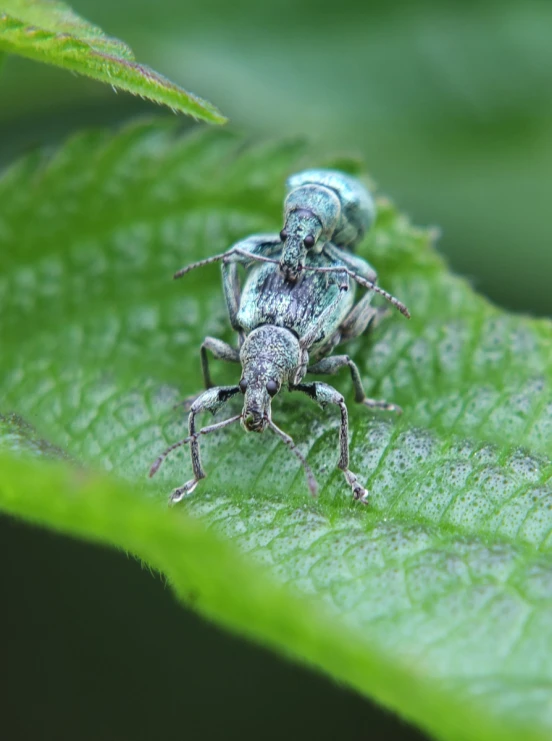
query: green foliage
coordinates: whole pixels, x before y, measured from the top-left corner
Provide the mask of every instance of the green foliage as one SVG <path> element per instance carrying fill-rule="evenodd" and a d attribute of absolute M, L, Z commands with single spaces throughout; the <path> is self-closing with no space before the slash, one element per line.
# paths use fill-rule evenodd
<path fill-rule="evenodd" d="M 95 132 L 75 137 L 48 162 L 31 155 L 8 170 L 0 182 L 0 305 L 2 422 L 0 432 L 12 451 L 0 464 L 0 508 L 65 532 L 126 548 L 166 574 L 180 597 L 214 620 L 325 670 L 443 739 L 547 739 L 551 731 L 552 569 L 551 324 L 501 313 L 449 272 L 432 248 L 432 233 L 414 228 L 387 200 L 380 199 L 377 225 L 361 249 L 379 270 L 382 284 L 408 303 L 413 319 L 392 315 L 375 334 L 350 348 L 371 394 L 398 402 L 405 411 L 399 420 L 354 407 L 346 377 L 335 382 L 348 392 L 352 424 L 352 465 L 371 490 L 371 507 L 355 506 L 336 466 L 338 421 L 335 414 L 289 395 L 274 401 L 274 418 L 306 452 L 322 487 L 318 501 L 311 501 L 300 469 L 277 439 L 230 430 L 203 443 L 207 479 L 178 509 L 165 509 L 169 490 L 190 476 L 188 453 L 173 456 L 152 482 L 146 478 L 149 465 L 163 447 L 184 435 L 182 415 L 171 408 L 178 399 L 201 388 L 197 347 L 206 333 L 230 339 L 216 267 L 171 284 L 171 273 L 188 261 L 220 251 L 245 234 L 279 230 L 284 176 L 304 165 L 333 163 L 311 156 L 299 142 L 248 147 L 228 133 L 203 132 L 178 138 L 169 126 L 138 125 L 113 137 Z M 38 454 L 68 455 L 74 463 L 17 460 L 18 450 L 30 446 Z M 214 378 L 223 382 L 237 379 L 237 368 L 213 365 Z M 114 473 L 89 473 L 91 467 Z"/>
<path fill-rule="evenodd" d="M 137 63 L 130 48 L 119 40 L 106 36 L 101 29 L 76 15 L 65 3 L 48 0 L 0 0 L 0 50 L 19 55 L 85 75 L 182 112 L 212 123 L 224 123 L 225 119 L 211 104 L 187 92 L 146 66 Z"/>

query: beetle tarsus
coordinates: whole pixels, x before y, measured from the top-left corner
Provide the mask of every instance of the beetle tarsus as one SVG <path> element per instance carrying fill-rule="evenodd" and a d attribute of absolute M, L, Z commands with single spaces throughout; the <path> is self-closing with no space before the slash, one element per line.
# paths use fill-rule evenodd
<path fill-rule="evenodd" d="M 355 474 L 351 472 L 351 471 L 347 469 L 343 472 L 347 482 L 351 487 L 353 494 L 353 499 L 367 506 L 368 502 L 369 492 L 359 483 L 358 478 Z"/>
<path fill-rule="evenodd" d="M 180 487 L 174 489 L 169 498 L 169 506 L 175 505 L 188 495 L 192 493 L 198 484 L 200 480 L 195 478 L 190 480 Z"/>

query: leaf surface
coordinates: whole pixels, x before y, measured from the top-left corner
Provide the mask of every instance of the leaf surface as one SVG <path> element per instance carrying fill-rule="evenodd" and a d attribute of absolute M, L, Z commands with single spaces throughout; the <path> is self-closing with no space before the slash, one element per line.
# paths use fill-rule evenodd
<path fill-rule="evenodd" d="M 334 379 L 348 397 L 352 427 L 352 466 L 371 490 L 371 507 L 355 506 L 337 469 L 337 415 L 288 394 L 274 400 L 274 417 L 308 455 L 322 488 L 318 501 L 311 500 L 296 461 L 272 436 L 246 436 L 238 427 L 204 440 L 206 479 L 178 509 L 166 511 L 167 492 L 191 476 L 187 451 L 173 456 L 151 482 L 145 478 L 150 464 L 164 446 L 185 435 L 184 419 L 172 404 L 201 388 L 198 347 L 206 334 L 231 340 L 216 267 L 171 283 L 172 272 L 191 260 L 219 252 L 249 233 L 280 230 L 284 178 L 304 166 L 354 163 L 313 157 L 300 142 L 287 142 L 248 147 L 229 133 L 200 132 L 178 139 L 169 126 L 138 125 L 113 136 L 94 132 L 75 137 L 48 162 L 34 155 L 14 165 L 0 180 L 0 267 L 1 409 L 12 452 L 0 468 L 0 504 L 5 510 L 71 533 L 125 547 L 167 574 L 179 595 L 211 618 L 321 668 L 366 693 L 438 737 L 448 739 L 546 739 L 552 730 L 552 465 L 551 324 L 501 313 L 449 272 L 432 247 L 432 232 L 416 229 L 387 201 L 380 197 L 378 222 L 361 250 L 378 269 L 382 284 L 406 302 L 414 316 L 409 323 L 397 314 L 350 347 L 370 395 L 395 401 L 405 409 L 402 418 L 371 414 L 354 406 L 347 377 Z M 12 453 L 27 440 L 37 452 L 68 456 L 72 462 L 26 464 Z M 215 382 L 236 382 L 236 366 L 212 365 Z"/>
<path fill-rule="evenodd" d="M 49 0 L 0 0 L 0 51 L 16 54 L 79 73 L 121 89 L 170 107 L 175 110 L 212 123 L 224 123 L 226 119 L 208 102 L 184 90 L 148 67 L 137 63 L 130 48 L 120 40 L 105 35 L 101 29 L 78 16 L 65 3 Z"/>

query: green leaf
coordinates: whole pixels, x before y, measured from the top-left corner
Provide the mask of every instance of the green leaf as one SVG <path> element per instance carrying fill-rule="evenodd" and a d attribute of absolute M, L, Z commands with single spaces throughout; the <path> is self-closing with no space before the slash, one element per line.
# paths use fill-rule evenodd
<path fill-rule="evenodd" d="M 214 106 L 181 88 L 148 67 L 137 63 L 130 48 L 118 39 L 106 36 L 102 30 L 75 14 L 65 3 L 48 0 L 0 0 L 0 51 L 16 54 L 79 73 L 167 106 L 175 110 L 212 123 L 223 124 L 226 120 Z"/>
<path fill-rule="evenodd" d="M 245 234 L 280 230 L 284 176 L 308 164 L 331 165 L 295 141 L 248 147 L 229 133 L 203 131 L 178 139 L 170 126 L 139 125 L 113 136 L 94 132 L 75 137 L 49 162 L 33 155 L 11 167 L 0 181 L 0 313 L 2 410 L 32 421 L 37 433 L 22 434 L 20 418 L 8 423 L 10 439 L 46 440 L 78 463 L 112 472 L 109 477 L 68 465 L 3 458 L 0 468 L 0 508 L 65 532 L 125 547 L 168 575 L 178 594 L 210 618 L 329 672 L 442 739 L 547 739 L 551 732 L 552 646 L 551 323 L 501 313 L 449 272 L 432 247 L 433 233 L 414 228 L 387 200 L 380 198 L 378 222 L 362 248 L 380 272 L 382 284 L 406 302 L 413 314 L 411 322 L 394 314 L 373 334 L 350 347 L 371 395 L 398 402 L 405 410 L 401 419 L 373 415 L 353 404 L 347 377 L 334 382 L 347 393 L 352 425 L 352 466 L 371 490 L 371 507 L 355 506 L 336 466 L 338 421 L 334 413 L 288 395 L 274 401 L 274 419 L 299 442 L 322 485 L 319 500 L 311 500 L 297 464 L 274 438 L 230 429 L 203 442 L 207 479 L 181 507 L 166 511 L 169 489 L 190 477 L 188 453 L 174 455 L 151 482 L 146 479 L 150 463 L 167 444 L 184 436 L 184 419 L 172 404 L 201 387 L 198 347 L 205 334 L 230 338 L 216 267 L 171 283 L 173 270 L 194 259 L 221 251 Z M 235 381 L 237 368 L 212 365 L 216 382 Z"/>

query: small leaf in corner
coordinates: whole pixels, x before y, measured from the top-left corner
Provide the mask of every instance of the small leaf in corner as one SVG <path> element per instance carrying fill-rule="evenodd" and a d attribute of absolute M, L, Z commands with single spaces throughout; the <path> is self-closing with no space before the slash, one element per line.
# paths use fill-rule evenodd
<path fill-rule="evenodd" d="M 41 62 L 57 66 L 89 77 L 171 108 L 175 111 L 215 124 L 223 124 L 227 120 L 213 105 L 178 86 L 147 66 L 137 63 L 130 48 L 120 40 L 108 36 L 100 29 L 77 15 L 65 3 L 46 0 L 0 0 L 0 65 L 2 51 L 23 56 Z"/>

